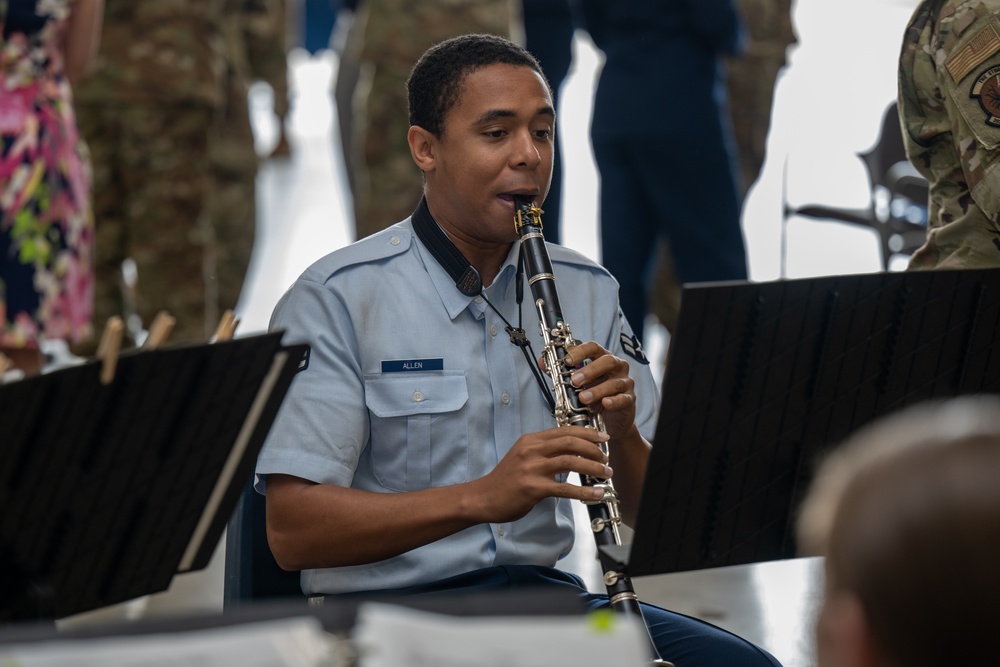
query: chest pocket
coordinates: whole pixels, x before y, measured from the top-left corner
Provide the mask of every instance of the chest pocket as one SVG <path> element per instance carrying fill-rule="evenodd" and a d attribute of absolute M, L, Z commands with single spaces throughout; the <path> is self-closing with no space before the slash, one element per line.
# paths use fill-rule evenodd
<path fill-rule="evenodd" d="M 468 421 L 463 409 L 469 397 L 464 371 L 371 374 L 365 377 L 366 404 L 370 413 L 371 430 L 370 445 L 373 468 L 379 483 L 388 489 L 399 491 L 417 490 L 435 486 L 443 486 L 465 482 L 468 478 Z"/>

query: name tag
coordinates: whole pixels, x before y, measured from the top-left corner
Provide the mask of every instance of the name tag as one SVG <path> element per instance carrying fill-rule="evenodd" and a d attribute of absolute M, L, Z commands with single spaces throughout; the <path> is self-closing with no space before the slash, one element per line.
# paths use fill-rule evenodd
<path fill-rule="evenodd" d="M 443 359 L 440 358 L 436 359 L 421 359 L 401 360 L 381 361 L 381 373 L 424 371 L 439 371 L 443 370 Z"/>

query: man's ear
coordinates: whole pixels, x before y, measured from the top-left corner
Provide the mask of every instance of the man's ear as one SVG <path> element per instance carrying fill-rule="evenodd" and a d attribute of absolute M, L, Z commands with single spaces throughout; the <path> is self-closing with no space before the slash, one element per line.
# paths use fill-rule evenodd
<path fill-rule="evenodd" d="M 419 126 L 414 125 L 409 128 L 407 136 L 408 142 L 412 157 L 417 166 L 425 173 L 433 171 L 435 167 L 436 151 L 438 140 L 432 133 Z"/>
<path fill-rule="evenodd" d="M 858 597 L 852 593 L 842 591 L 827 594 L 817 624 L 817 644 L 820 667 L 882 667 L 887 664 L 885 657 L 870 629 L 865 611 Z"/>

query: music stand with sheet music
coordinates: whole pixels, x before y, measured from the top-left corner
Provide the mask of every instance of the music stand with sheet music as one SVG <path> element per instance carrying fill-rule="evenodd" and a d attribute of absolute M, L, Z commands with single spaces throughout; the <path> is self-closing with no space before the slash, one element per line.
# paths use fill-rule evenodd
<path fill-rule="evenodd" d="M 0 619 L 60 618 L 168 589 L 174 574 L 204 569 L 213 554 L 244 485 L 252 473 L 259 450 L 296 371 L 307 361 L 307 346 L 282 346 L 279 332 L 202 345 L 176 346 L 121 354 L 111 382 L 101 382 L 102 363 L 95 361 L 0 386 Z"/>
<path fill-rule="evenodd" d="M 796 513 L 822 454 L 872 419 L 922 401 L 973 393 L 1000 392 L 1000 269 L 888 273 L 826 277 L 765 283 L 707 284 L 684 286 L 678 326 L 670 343 L 659 418 L 632 544 L 602 549 L 602 557 L 633 577 L 784 559 L 796 556 L 794 528 Z"/>

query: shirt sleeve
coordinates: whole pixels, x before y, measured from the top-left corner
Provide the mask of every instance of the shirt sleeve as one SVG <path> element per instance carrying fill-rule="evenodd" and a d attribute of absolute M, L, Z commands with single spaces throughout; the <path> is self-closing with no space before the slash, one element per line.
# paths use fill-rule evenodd
<path fill-rule="evenodd" d="M 317 483 L 350 486 L 361 452 L 369 437 L 368 420 L 358 416 L 366 414 L 364 387 L 356 340 L 345 305 L 323 285 L 300 280 L 280 300 L 271 321 L 270 331 L 284 330 L 287 343 L 307 343 L 310 347 L 307 364 L 294 378 L 258 459 L 256 489 L 263 493 L 266 487 L 266 475 L 274 473 L 288 474 Z"/>

